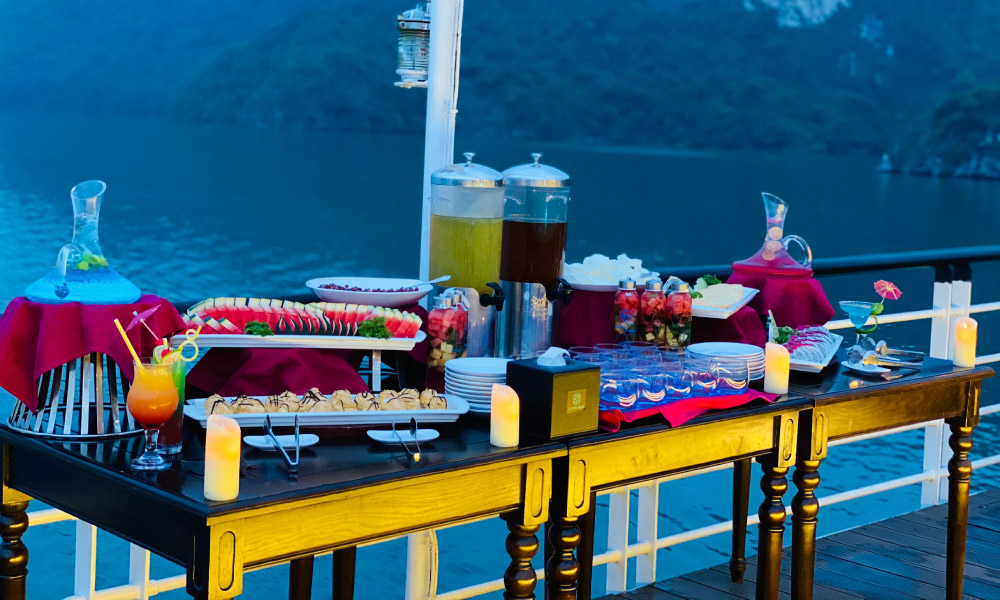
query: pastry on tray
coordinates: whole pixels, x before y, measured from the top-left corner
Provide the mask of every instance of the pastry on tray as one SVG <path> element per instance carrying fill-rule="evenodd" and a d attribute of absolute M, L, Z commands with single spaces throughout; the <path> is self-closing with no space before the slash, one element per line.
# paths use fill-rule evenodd
<path fill-rule="evenodd" d="M 299 408 L 298 412 L 312 412 L 315 405 L 330 400 L 316 388 L 312 388 L 304 394 L 299 401 Z"/>
<path fill-rule="evenodd" d="M 240 414 L 263 413 L 267 412 L 265 405 L 261 400 L 245 395 L 239 395 L 233 402 L 231 407 L 234 413 Z"/>
<path fill-rule="evenodd" d="M 432 389 L 424 389 L 419 396 L 419 402 L 421 408 L 428 408 L 431 400 L 433 397 L 437 396 L 437 392 Z"/>
<path fill-rule="evenodd" d="M 212 414 L 225 415 L 233 414 L 233 411 L 228 402 L 221 396 L 217 394 L 214 394 L 205 400 L 205 412 L 210 415 Z"/>
<path fill-rule="evenodd" d="M 355 401 L 359 411 L 379 410 L 379 404 L 375 396 L 370 392 L 365 391 L 360 393 L 355 396 Z"/>
<path fill-rule="evenodd" d="M 406 410 L 405 402 L 403 398 L 399 396 L 395 396 L 386 401 L 384 404 L 380 402 L 380 410 L 386 410 L 391 411 Z"/>
<path fill-rule="evenodd" d="M 406 388 L 400 392 L 397 398 L 402 400 L 404 408 L 404 410 L 417 410 L 421 408 L 418 390 L 411 388 Z"/>
<path fill-rule="evenodd" d="M 337 390 L 332 396 L 332 400 L 340 405 L 340 410 L 347 411 L 358 411 L 358 406 L 348 390 Z"/>
<path fill-rule="evenodd" d="M 435 392 L 433 396 L 429 402 L 428 409 L 433 410 L 446 410 L 448 407 L 447 400 L 443 397 L 439 395 Z"/>
<path fill-rule="evenodd" d="M 299 411 L 299 401 L 298 396 L 290 392 L 286 391 L 279 395 L 270 396 L 265 403 L 266 412 L 273 413 L 286 413 Z"/>

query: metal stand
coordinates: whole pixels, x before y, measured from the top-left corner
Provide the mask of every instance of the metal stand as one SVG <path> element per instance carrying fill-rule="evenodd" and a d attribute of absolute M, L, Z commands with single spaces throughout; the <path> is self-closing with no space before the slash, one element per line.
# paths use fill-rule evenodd
<path fill-rule="evenodd" d="M 101 440 L 122 438 L 141 435 L 142 431 L 128 412 L 125 401 L 130 385 L 110 357 L 100 353 L 92 353 L 43 374 L 39 381 L 37 410 L 33 412 L 18 400 L 8 421 L 10 427 L 23 433 L 52 439 L 71 440 Z"/>

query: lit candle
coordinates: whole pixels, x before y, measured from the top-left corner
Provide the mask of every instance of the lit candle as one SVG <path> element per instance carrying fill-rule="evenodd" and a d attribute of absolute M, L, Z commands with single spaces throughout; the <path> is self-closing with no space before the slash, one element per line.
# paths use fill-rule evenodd
<path fill-rule="evenodd" d="M 204 495 L 207 500 L 226 501 L 236 499 L 239 491 L 239 478 L 241 435 L 239 424 L 234 419 L 219 415 L 210 415 L 207 422 L 206 435 L 204 476 Z"/>
<path fill-rule="evenodd" d="M 977 327 L 977 322 L 973 319 L 968 317 L 956 318 L 953 345 L 953 361 L 955 366 L 962 367 L 974 367 L 976 359 Z"/>
<path fill-rule="evenodd" d="M 765 366 L 764 391 L 768 393 L 779 394 L 786 394 L 788 390 L 790 362 L 790 358 L 788 350 L 782 345 L 774 343 L 767 343 L 765 350 Z"/>
<path fill-rule="evenodd" d="M 508 386 L 494 383 L 492 387 L 491 400 L 490 443 L 498 447 L 513 447 L 519 444 L 519 422 L 520 402 L 517 393 Z"/>

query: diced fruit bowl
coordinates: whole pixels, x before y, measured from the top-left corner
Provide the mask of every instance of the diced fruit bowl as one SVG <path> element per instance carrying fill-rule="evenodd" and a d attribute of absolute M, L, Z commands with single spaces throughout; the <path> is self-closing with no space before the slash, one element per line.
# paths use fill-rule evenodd
<path fill-rule="evenodd" d="M 308 280 L 306 284 L 320 300 L 327 302 L 362 304 L 396 308 L 412 305 L 424 297 L 432 290 L 433 286 L 414 279 L 367 277 L 325 277 Z"/>

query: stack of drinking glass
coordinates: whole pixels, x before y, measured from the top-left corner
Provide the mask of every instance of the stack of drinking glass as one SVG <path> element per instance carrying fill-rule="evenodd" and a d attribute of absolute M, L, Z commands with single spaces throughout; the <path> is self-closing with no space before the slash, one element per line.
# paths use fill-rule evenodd
<path fill-rule="evenodd" d="M 735 395 L 747 392 L 749 388 L 750 371 L 746 363 L 730 359 L 723 362 L 709 358 L 698 358 L 661 350 L 653 343 L 642 341 L 631 341 L 622 343 L 570 348 L 571 358 L 601 365 L 600 409 L 637 410 L 660 406 L 695 396 Z"/>

